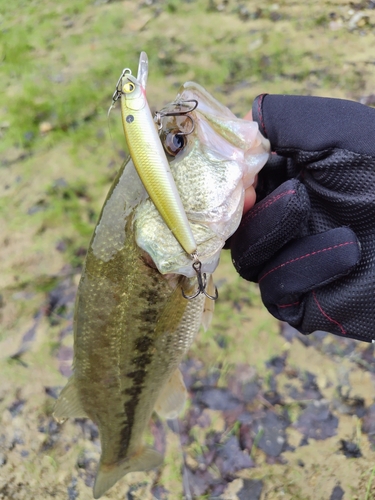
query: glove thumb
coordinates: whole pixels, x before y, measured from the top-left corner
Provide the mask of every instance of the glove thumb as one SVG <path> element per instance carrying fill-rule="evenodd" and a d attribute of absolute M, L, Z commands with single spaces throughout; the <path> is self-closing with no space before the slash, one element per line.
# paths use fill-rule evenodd
<path fill-rule="evenodd" d="M 294 178 L 283 183 L 269 195 L 247 212 L 243 218 L 240 226 L 231 238 L 230 244 L 233 263 L 238 273 L 245 279 L 251 281 L 258 281 L 258 276 L 265 264 L 286 244 L 291 240 L 306 234 L 306 224 L 310 211 L 310 204 L 308 195 L 304 185 Z"/>

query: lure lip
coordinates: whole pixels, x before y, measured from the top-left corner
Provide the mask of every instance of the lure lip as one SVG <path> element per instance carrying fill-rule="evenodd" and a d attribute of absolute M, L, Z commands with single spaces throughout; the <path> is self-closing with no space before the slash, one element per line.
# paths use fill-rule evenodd
<path fill-rule="evenodd" d="M 147 55 L 143 50 L 140 55 L 139 62 L 138 66 L 137 79 L 143 89 L 144 90 L 145 90 L 147 82 L 148 76 L 148 57 Z"/>
<path fill-rule="evenodd" d="M 128 142 L 129 151 L 142 182 L 146 190 L 165 223 L 171 231 L 183 249 L 193 260 L 192 266 L 197 277 L 198 283 L 197 291 L 192 295 L 186 295 L 182 289 L 183 296 L 187 299 L 192 299 L 203 293 L 207 297 L 212 300 L 217 300 L 217 290 L 213 296 L 206 292 L 206 278 L 197 254 L 197 245 L 186 212 L 184 208 L 163 147 L 148 105 L 145 91 L 148 75 L 148 60 L 146 52 L 141 52 L 139 60 L 137 78 L 131 75 L 131 71 L 123 70 L 117 85 L 113 100 L 121 99 L 122 118 L 125 136 Z M 194 130 L 194 121 L 188 114 L 198 106 L 198 102 L 194 99 L 194 106 L 185 111 L 174 112 L 173 115 L 186 115 L 193 123 L 189 134 Z M 135 88 L 130 88 L 128 81 L 133 84 Z M 141 125 L 143 127 L 142 131 L 138 130 Z"/>

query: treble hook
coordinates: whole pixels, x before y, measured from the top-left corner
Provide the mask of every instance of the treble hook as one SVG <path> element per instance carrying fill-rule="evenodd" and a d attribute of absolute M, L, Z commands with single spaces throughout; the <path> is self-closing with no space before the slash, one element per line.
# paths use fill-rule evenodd
<path fill-rule="evenodd" d="M 206 273 L 202 273 L 201 268 L 202 268 L 202 264 L 199 260 L 196 255 L 193 255 L 194 261 L 192 266 L 197 276 L 198 286 L 197 290 L 194 294 L 189 296 L 185 294 L 184 290 L 182 288 L 182 294 L 184 298 L 190 300 L 196 298 L 200 293 L 204 294 L 208 298 L 214 301 L 216 301 L 218 297 L 218 291 L 215 285 L 215 296 L 210 295 L 206 290 L 207 282 Z"/>
<path fill-rule="evenodd" d="M 155 112 L 154 119 L 155 123 L 159 126 L 158 127 L 159 132 L 162 128 L 161 118 L 168 116 L 186 116 L 191 122 L 191 130 L 188 132 L 181 132 L 180 135 L 190 135 L 194 130 L 195 126 L 193 118 L 188 114 L 194 111 L 198 106 L 198 101 L 194 99 L 183 101 L 174 103 L 178 108 L 186 104 L 184 103 L 194 103 L 194 105 L 187 110 L 183 111 L 182 110 L 171 112 Z"/>
<path fill-rule="evenodd" d="M 122 82 L 122 78 L 127 74 L 131 75 L 132 74 L 131 69 L 127 68 L 124 68 L 120 76 L 116 85 L 115 90 L 112 96 L 112 102 L 110 107 L 108 111 L 108 116 L 117 101 L 121 98 L 122 92 L 122 88 L 121 84 Z"/>

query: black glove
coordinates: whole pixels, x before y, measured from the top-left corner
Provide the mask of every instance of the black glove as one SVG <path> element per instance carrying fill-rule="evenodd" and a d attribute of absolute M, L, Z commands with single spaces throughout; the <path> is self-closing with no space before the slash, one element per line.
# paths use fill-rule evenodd
<path fill-rule="evenodd" d="M 257 191 L 257 204 L 245 215 L 239 228 L 230 241 L 233 262 L 240 275 L 247 280 L 258 282 L 263 301 L 270 313 L 279 319 L 287 322 L 304 334 L 319 330 L 370 342 L 375 338 L 375 110 L 354 102 L 336 99 L 297 96 L 263 95 L 254 100 L 253 119 L 258 122 L 263 135 L 270 140 L 273 155 L 259 175 Z"/>

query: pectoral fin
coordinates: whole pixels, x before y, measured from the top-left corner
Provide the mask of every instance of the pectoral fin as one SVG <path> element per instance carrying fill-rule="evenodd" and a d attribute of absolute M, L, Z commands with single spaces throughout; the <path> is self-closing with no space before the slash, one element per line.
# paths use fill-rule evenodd
<path fill-rule="evenodd" d="M 183 409 L 187 398 L 187 391 L 180 371 L 178 368 L 172 375 L 160 394 L 156 403 L 154 409 L 158 414 L 160 416 L 167 419 L 171 419 L 176 418 Z"/>
<path fill-rule="evenodd" d="M 62 423 L 68 418 L 87 418 L 87 414 L 82 407 L 78 394 L 75 383 L 74 375 L 68 381 L 66 385 L 63 389 L 56 403 L 54 411 L 53 416 L 58 423 Z"/>
<path fill-rule="evenodd" d="M 118 464 L 110 465 L 105 465 L 100 463 L 93 490 L 93 495 L 96 500 L 104 494 L 121 478 L 126 474 L 130 472 L 149 470 L 158 466 L 162 463 L 163 458 L 161 454 L 154 450 L 149 448 L 142 448 L 141 452 Z"/>

